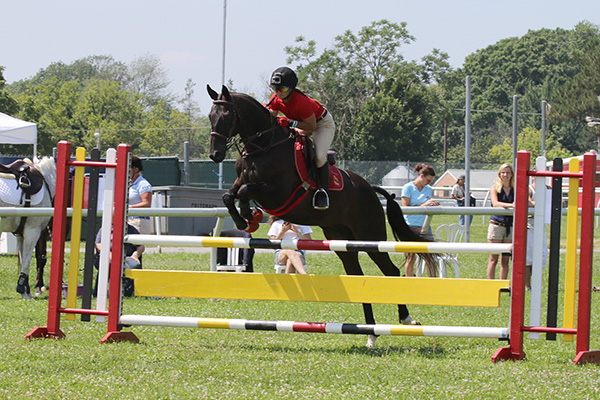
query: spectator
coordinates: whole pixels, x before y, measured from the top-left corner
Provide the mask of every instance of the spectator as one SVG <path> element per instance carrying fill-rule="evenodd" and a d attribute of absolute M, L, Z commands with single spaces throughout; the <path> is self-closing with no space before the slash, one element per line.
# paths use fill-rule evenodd
<path fill-rule="evenodd" d="M 133 154 L 130 172 L 129 205 L 130 208 L 147 208 L 151 207 L 152 197 L 152 185 L 142 176 L 143 166 L 141 159 Z M 132 216 L 128 218 L 128 223 L 137 229 L 141 234 L 148 234 L 152 233 L 152 228 L 151 221 L 149 216 Z"/>
<path fill-rule="evenodd" d="M 293 224 L 282 220 L 275 216 L 268 218 L 271 225 L 268 234 L 271 239 L 281 239 L 292 240 L 296 239 L 305 240 L 311 240 L 312 229 L 308 226 Z M 306 255 L 304 250 L 298 250 L 282 249 L 275 252 L 275 262 L 280 265 L 286 266 L 286 273 L 290 273 L 307 274 L 304 266 L 306 262 Z"/>
<path fill-rule="evenodd" d="M 498 176 L 495 183 L 490 189 L 490 194 L 491 202 L 493 207 L 514 208 L 514 173 L 511 164 L 502 164 L 498 171 Z M 487 238 L 489 243 L 512 243 L 512 234 L 511 230 L 513 223 L 513 216 L 501 215 L 491 215 Z M 487 279 L 495 279 L 495 271 L 499 256 L 498 254 L 490 254 L 487 270 Z M 507 279 L 509 270 L 510 254 L 504 253 L 501 256 L 501 266 L 500 279 Z"/>
<path fill-rule="evenodd" d="M 430 184 L 434 179 L 436 174 L 434 169 L 431 165 L 423 164 L 418 164 L 414 169 L 418 175 L 415 180 L 404 185 L 401 195 L 402 207 L 417 206 L 439 206 L 439 202 L 432 198 L 433 190 Z M 426 215 L 405 215 L 405 220 L 411 229 L 420 236 L 426 219 Z M 414 271 L 415 253 L 407 253 L 405 268 L 405 275 L 408 277 L 415 276 Z M 428 274 L 431 278 L 437 275 L 434 266 L 427 263 Z M 433 239 L 431 228 L 429 227 L 425 236 L 430 239 Z"/>
<path fill-rule="evenodd" d="M 465 175 L 460 175 L 457 180 L 456 184 L 452 188 L 451 196 L 456 202 L 456 207 L 465 207 L 465 201 L 466 197 L 465 192 Z M 468 225 L 471 226 L 473 215 L 459 215 L 459 224 L 465 226 L 465 218 L 468 222 Z M 472 205 L 472 202 L 469 203 Z"/>
<path fill-rule="evenodd" d="M 145 250 L 145 246 L 141 245 L 125 244 L 125 269 L 141 269 L 142 255 Z M 134 292 L 134 287 L 133 280 L 129 278 L 123 277 L 123 295 L 127 297 L 133 296 Z M 95 240 L 96 253 L 94 265 L 98 270 L 100 257 L 102 232 L 102 228 L 101 227 L 97 234 L 96 241 Z M 127 234 L 139 234 L 139 231 L 134 227 L 128 224 L 127 225 Z M 96 282 L 96 286 L 93 293 L 97 293 L 98 279 L 97 275 Z M 111 234 L 111 240 L 110 245 L 112 249 L 112 231 Z M 109 261 L 110 259 L 110 253 L 109 254 Z"/>

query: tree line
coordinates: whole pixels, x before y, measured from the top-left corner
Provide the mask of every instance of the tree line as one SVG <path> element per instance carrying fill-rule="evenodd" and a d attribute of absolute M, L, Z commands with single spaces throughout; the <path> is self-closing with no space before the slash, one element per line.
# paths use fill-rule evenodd
<path fill-rule="evenodd" d="M 541 154 L 541 103 L 544 99 L 551 105 L 546 142 L 546 157 L 567 156 L 597 148 L 598 131 L 586 125 L 585 116 L 600 114 L 600 27 L 585 21 L 568 30 L 559 28 L 532 30 L 520 37 L 507 38 L 467 56 L 461 68 L 452 69 L 448 54 L 438 48 L 418 61 L 405 61 L 402 50 L 415 40 L 405 24 L 380 19 L 356 32 L 346 31 L 336 37 L 332 47 L 318 53 L 316 41 L 301 37 L 285 49 L 288 63 L 299 75 L 299 87 L 323 103 L 334 116 L 337 131 L 333 147 L 341 159 L 360 160 L 464 162 L 465 78 L 471 76 L 472 99 L 471 162 L 495 165 L 512 160 L 512 96 L 518 96 L 519 148 L 526 148 L 536 156 Z M 147 54 L 126 65 L 108 56 L 90 56 L 67 65 L 57 61 L 30 78 L 6 85 L 0 65 L 0 111 L 38 123 L 38 150 L 46 155 L 59 140 L 66 139 L 78 146 L 93 147 L 96 143 L 95 133 L 99 130 L 103 148 L 123 142 L 131 143 L 134 153 L 144 156 L 181 155 L 184 140 L 190 142 L 191 158 L 207 157 L 210 125 L 193 100 L 195 83 L 189 80 L 181 97 L 168 91 L 167 72 L 156 57 Z M 266 86 L 265 91 L 258 100 L 265 101 L 269 92 Z M 229 81 L 229 89 L 235 91 L 234 83 Z M 12 149 L 3 144 L 4 154 Z"/>

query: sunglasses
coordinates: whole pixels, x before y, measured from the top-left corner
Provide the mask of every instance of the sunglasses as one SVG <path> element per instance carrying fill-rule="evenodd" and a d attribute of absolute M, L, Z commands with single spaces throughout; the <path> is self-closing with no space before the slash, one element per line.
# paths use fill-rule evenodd
<path fill-rule="evenodd" d="M 273 90 L 276 92 L 282 92 L 284 93 L 289 91 L 290 89 L 289 87 L 285 86 L 281 87 L 273 87 Z"/>

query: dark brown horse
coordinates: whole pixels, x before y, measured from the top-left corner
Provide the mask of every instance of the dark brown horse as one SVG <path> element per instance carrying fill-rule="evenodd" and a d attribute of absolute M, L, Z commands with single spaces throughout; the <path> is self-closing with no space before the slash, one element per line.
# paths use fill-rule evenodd
<path fill-rule="evenodd" d="M 267 108 L 250 96 L 238 93 L 230 93 L 224 85 L 220 95 L 207 85 L 207 90 L 214 102 L 209 115 L 212 127 L 210 147 L 210 158 L 217 163 L 222 162 L 229 147 L 235 144 L 239 150 L 241 140 L 242 148 L 236 162 L 237 180 L 222 198 L 238 229 L 245 229 L 253 218 L 250 201 L 254 201 L 267 211 L 279 209 L 281 218 L 292 223 L 321 226 L 326 238 L 332 240 L 385 241 L 387 237 L 385 213 L 376 193 L 382 194 L 387 200 L 388 219 L 397 240 L 426 241 L 413 232 L 405 222 L 401 209 L 391 195 L 381 188 L 372 186 L 361 177 L 349 171 L 342 171 L 343 191 L 329 190 L 330 208 L 326 210 L 314 210 L 312 204 L 313 189 L 293 207 L 281 209 L 295 193 L 302 190 L 302 182 L 297 173 L 294 158 L 294 133 L 280 127 L 276 119 Z M 369 256 L 386 276 L 399 276 L 400 272 L 386 252 L 368 252 Z M 364 275 L 356 252 L 336 252 L 348 275 Z M 401 324 L 411 324 L 412 319 L 405 305 L 398 305 L 399 316 Z M 367 324 L 375 324 L 371 304 L 363 304 Z M 374 345 L 375 337 L 369 336 L 368 346 Z M 236 198 L 239 202 L 240 213 L 235 206 Z"/>

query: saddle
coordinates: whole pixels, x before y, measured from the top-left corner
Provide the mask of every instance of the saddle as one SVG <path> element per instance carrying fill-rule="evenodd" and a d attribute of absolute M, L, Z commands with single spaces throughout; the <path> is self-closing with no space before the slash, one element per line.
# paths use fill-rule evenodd
<path fill-rule="evenodd" d="M 8 165 L 0 164 L 0 177 L 11 179 L 15 179 L 17 182 L 17 187 L 21 188 L 25 194 L 31 196 L 39 192 L 43 188 L 44 179 L 42 175 L 32 164 L 30 160 L 26 159 L 22 160 L 17 160 Z"/>
<path fill-rule="evenodd" d="M 317 188 L 316 175 L 315 155 L 313 143 L 310 138 L 304 135 L 298 135 L 296 138 L 294 155 L 297 172 L 302 181 L 308 183 L 312 189 Z M 334 166 L 335 160 L 333 153 L 328 153 L 328 162 L 330 165 L 330 179 L 329 190 L 338 191 L 343 190 L 343 179 L 340 170 Z"/>

